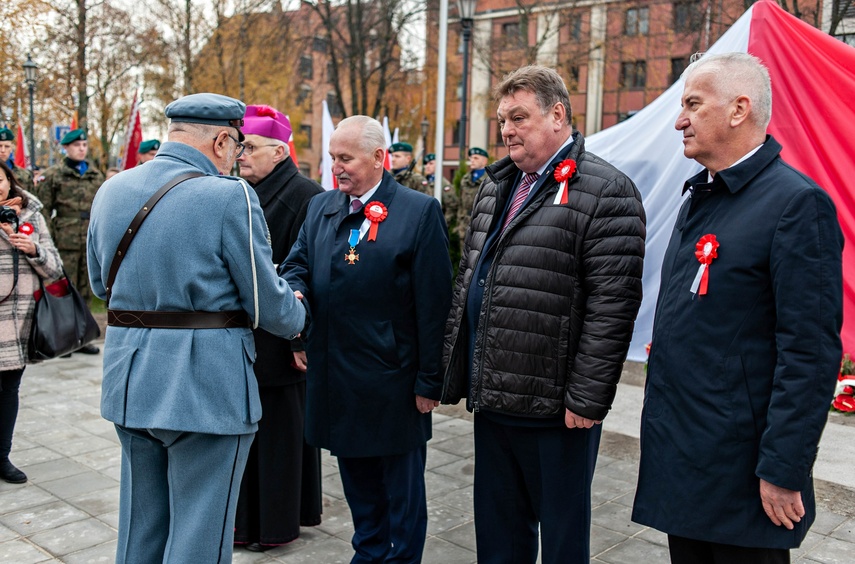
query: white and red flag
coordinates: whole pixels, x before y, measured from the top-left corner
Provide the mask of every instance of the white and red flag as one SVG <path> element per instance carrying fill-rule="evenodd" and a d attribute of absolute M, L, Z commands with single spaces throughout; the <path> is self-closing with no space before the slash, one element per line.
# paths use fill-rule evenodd
<path fill-rule="evenodd" d="M 773 113 L 768 131 L 783 145 L 782 158 L 810 177 L 828 192 L 835 204 L 846 241 L 843 254 L 844 286 L 844 324 L 842 334 L 844 350 L 855 351 L 855 203 L 850 186 L 852 173 L 855 169 L 855 147 L 846 129 L 855 121 L 855 49 L 789 14 L 772 1 L 763 0 L 752 5 L 706 53 L 747 52 L 759 58 L 769 69 L 773 94 Z M 682 199 L 681 188 L 687 179 L 701 171 L 701 165 L 683 156 L 682 134 L 673 127 L 679 114 L 683 83 L 681 79 L 654 101 L 631 118 L 587 138 L 585 148 L 605 159 L 632 178 L 642 194 L 647 217 L 647 237 L 643 284 L 643 297 L 628 358 L 640 361 L 645 359 L 645 345 L 650 342 L 663 258 Z"/>

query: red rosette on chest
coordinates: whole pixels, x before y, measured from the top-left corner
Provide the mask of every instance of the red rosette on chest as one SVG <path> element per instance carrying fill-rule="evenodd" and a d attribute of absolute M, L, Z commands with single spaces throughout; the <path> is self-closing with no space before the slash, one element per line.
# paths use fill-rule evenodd
<path fill-rule="evenodd" d="M 572 159 L 566 159 L 559 164 L 554 173 L 555 181 L 562 182 L 571 178 L 577 169 L 576 161 Z"/>
<path fill-rule="evenodd" d="M 387 218 L 388 214 L 388 210 L 382 202 L 372 201 L 367 204 L 364 209 L 364 214 L 371 223 L 368 235 L 368 241 L 375 241 L 377 236 L 378 228 L 379 224 Z"/>
<path fill-rule="evenodd" d="M 34 232 L 34 228 L 32 224 L 28 222 L 24 222 L 26 223 L 21 224 L 18 229 L 18 232 L 27 235 L 32 235 Z"/>
<path fill-rule="evenodd" d="M 708 234 L 701 237 L 696 244 L 696 249 L 695 254 L 697 259 L 701 264 L 698 274 L 700 278 L 696 277 L 696 281 L 693 285 L 692 290 L 694 293 L 697 289 L 697 295 L 706 295 L 708 289 L 709 271 L 709 267 L 715 258 L 717 258 L 717 250 L 720 245 L 714 234 Z"/>

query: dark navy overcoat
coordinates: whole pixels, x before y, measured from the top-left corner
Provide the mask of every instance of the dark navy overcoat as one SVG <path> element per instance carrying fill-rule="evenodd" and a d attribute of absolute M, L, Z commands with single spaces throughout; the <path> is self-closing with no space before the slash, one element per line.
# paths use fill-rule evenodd
<path fill-rule="evenodd" d="M 764 145 L 749 159 L 719 172 L 709 184 L 707 170 L 687 182 L 695 189 L 681 210 L 664 259 L 650 354 L 641 432 L 641 462 L 632 520 L 677 536 L 749 547 L 790 548 L 799 546 L 816 515 L 811 474 L 841 360 L 842 286 L 841 260 L 843 239 L 832 201 L 820 187 L 779 158 L 781 146 L 769 136 Z M 759 493 L 760 478 L 778 486 L 801 492 L 807 514 L 792 531 L 772 523 L 763 510 Z M 695 295 L 689 291 L 700 266 L 695 246 L 704 235 L 713 235 L 720 245 L 709 269 L 707 295 Z"/>
<path fill-rule="evenodd" d="M 334 455 L 348 457 L 383 456 L 407 452 L 424 444 L 431 437 L 431 415 L 417 412 L 415 394 L 439 400 L 442 386 L 440 368 L 443 331 L 451 300 L 451 266 L 448 251 L 447 230 L 441 208 L 436 200 L 399 184 L 387 172 L 367 207 L 377 200 L 387 208 L 387 217 L 379 224 L 375 242 L 366 234 L 354 249 L 359 258 L 350 265 L 348 237 L 366 219 L 362 212 L 349 215 L 349 197 L 335 189 L 312 198 L 297 241 L 281 269 L 292 288 L 303 292 L 311 310 L 311 323 L 307 335 L 307 384 L 306 439 L 314 446 L 329 449 Z"/>

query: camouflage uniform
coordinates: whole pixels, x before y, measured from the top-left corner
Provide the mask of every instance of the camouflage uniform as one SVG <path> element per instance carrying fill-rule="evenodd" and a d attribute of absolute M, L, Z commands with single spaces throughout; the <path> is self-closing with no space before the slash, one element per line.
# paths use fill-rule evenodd
<path fill-rule="evenodd" d="M 433 196 L 432 188 L 429 190 L 426 189 L 425 178 L 421 175 L 408 168 L 404 168 L 403 170 L 394 174 L 396 181 L 402 185 L 412 189 Z"/>
<path fill-rule="evenodd" d="M 14 176 L 23 189 L 32 192 L 33 190 L 33 175 L 31 171 L 25 168 L 15 166 L 14 163 L 8 163 L 12 171 Z"/>
<path fill-rule="evenodd" d="M 86 264 L 86 241 L 91 204 L 96 192 L 104 181 L 104 175 L 97 169 L 90 165 L 82 176 L 69 165 L 70 159 L 64 161 L 45 170 L 42 178 L 36 187 L 35 193 L 44 205 L 44 212 L 50 221 L 50 229 L 62 259 L 67 275 L 88 304 L 91 295 Z"/>
<path fill-rule="evenodd" d="M 457 230 L 462 242 L 470 221 L 472 209 L 478 191 L 482 183 L 486 177 L 486 173 L 484 173 L 475 181 L 473 181 L 471 171 L 463 176 L 460 183 L 459 207 L 457 221 Z"/>
<path fill-rule="evenodd" d="M 456 222 L 458 210 L 458 198 L 453 186 L 445 177 L 441 177 L 442 195 L 442 206 L 447 226 L 451 228 Z M 424 188 L 421 191 L 431 196 L 434 196 L 434 178 L 424 177 L 423 184 Z"/>

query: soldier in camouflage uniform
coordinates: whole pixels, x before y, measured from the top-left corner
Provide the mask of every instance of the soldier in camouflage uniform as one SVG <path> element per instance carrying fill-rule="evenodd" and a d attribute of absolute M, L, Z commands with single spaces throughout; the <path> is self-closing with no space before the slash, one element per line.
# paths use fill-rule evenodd
<path fill-rule="evenodd" d="M 469 162 L 469 172 L 461 178 L 459 201 L 459 208 L 457 222 L 457 227 L 458 233 L 462 241 L 470 222 L 471 214 L 476 195 L 484 179 L 485 168 L 488 163 L 488 153 L 483 149 L 477 147 L 473 147 L 468 150 Z"/>
<path fill-rule="evenodd" d="M 11 159 L 11 153 L 14 145 L 15 137 L 13 133 L 9 128 L 0 128 L 0 161 L 5 162 L 12 172 L 21 187 L 30 192 L 33 192 L 33 176 L 30 170 L 16 166 L 13 159 Z"/>
<path fill-rule="evenodd" d="M 454 187 L 445 177 L 441 177 L 442 195 L 442 206 L 447 226 L 451 229 L 455 225 L 458 211 L 458 198 Z M 424 180 L 423 182 L 425 187 L 422 191 L 432 196 L 434 195 L 436 160 L 435 154 L 431 153 L 425 156 L 423 160 L 424 168 Z"/>
<path fill-rule="evenodd" d="M 50 220 L 50 228 L 62 259 L 67 275 L 87 303 L 91 297 L 86 260 L 86 241 L 91 204 L 96 192 L 104 181 L 104 175 L 86 160 L 88 149 L 86 132 L 80 128 L 65 135 L 61 141 L 67 155 L 63 161 L 47 169 L 36 186 L 36 195 L 44 205 L 44 212 Z M 96 354 L 100 350 L 90 344 L 78 351 L 88 354 Z"/>
<path fill-rule="evenodd" d="M 428 190 L 423 176 L 413 171 L 413 149 L 411 145 L 407 143 L 394 143 L 389 150 L 391 158 L 391 172 L 394 176 L 396 181 L 402 185 L 412 189 L 433 196 L 433 189 Z"/>

